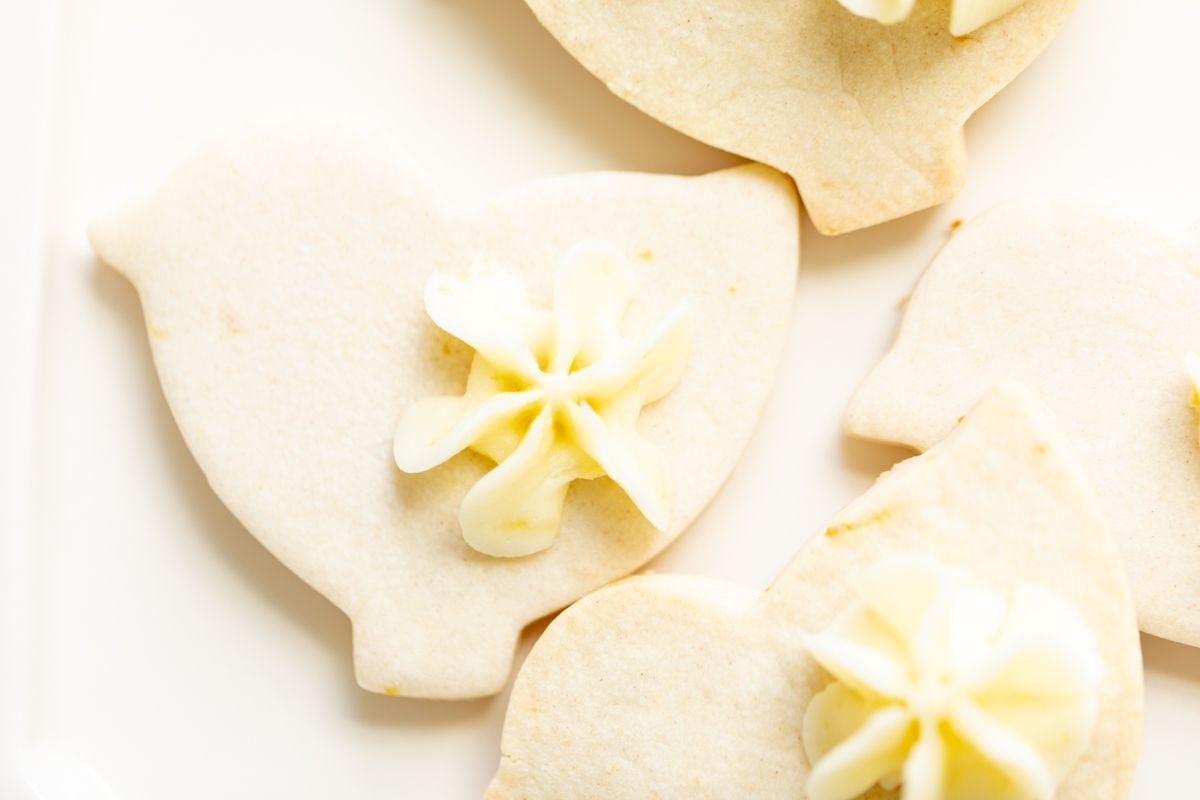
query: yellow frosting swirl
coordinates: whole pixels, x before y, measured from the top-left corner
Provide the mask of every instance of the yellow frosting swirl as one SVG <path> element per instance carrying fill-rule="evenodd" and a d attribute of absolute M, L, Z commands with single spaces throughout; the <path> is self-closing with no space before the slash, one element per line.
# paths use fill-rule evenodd
<path fill-rule="evenodd" d="M 950 32 L 955 36 L 964 36 L 1004 15 L 1023 4 L 1026 0 L 953 0 L 950 23 Z M 844 7 L 856 15 L 873 19 L 884 24 L 894 24 L 907 19 L 911 13 L 916 0 L 839 0 Z"/>
<path fill-rule="evenodd" d="M 424 304 L 434 323 L 476 350 L 464 396 L 426 398 L 405 411 L 395 437 L 394 458 L 402 472 L 426 471 L 468 448 L 498 463 L 466 495 L 459 515 L 463 534 L 469 546 L 489 555 L 511 557 L 531 554 L 551 546 L 559 528 L 570 482 L 608 475 L 657 529 L 665 529 L 669 518 L 667 478 L 660 454 L 640 438 L 635 427 L 642 408 L 666 395 L 680 381 L 688 351 L 687 313 L 681 307 L 641 342 L 628 341 L 620 333 L 621 322 L 634 291 L 634 271 L 628 259 L 611 245 L 584 242 L 569 251 L 557 266 L 552 312 L 532 309 L 521 281 L 492 266 L 478 263 L 464 280 L 436 273 L 428 282 Z"/>
<path fill-rule="evenodd" d="M 1191 403 L 1193 408 L 1200 409 L 1200 356 L 1194 353 L 1188 353 L 1185 359 L 1186 367 L 1192 383 Z M 1200 442 L 1200 429 L 1198 429 L 1198 442 Z"/>
<path fill-rule="evenodd" d="M 1200 356 L 1194 353 L 1189 353 L 1186 357 L 1186 366 L 1193 385 L 1192 400 L 1193 407 L 1200 408 Z"/>
<path fill-rule="evenodd" d="M 809 800 L 850 800 L 878 783 L 889 790 L 901 785 L 904 800 L 1013 800 L 1049 797 L 1087 746 L 1096 722 L 1103 663 L 1090 630 L 1078 612 L 1048 588 L 1019 584 L 1008 603 L 1001 595 L 973 584 L 964 573 L 928 561 L 904 558 L 884 561 L 863 573 L 855 585 L 862 602 L 842 614 L 825 632 L 805 638 L 810 655 L 835 678 L 811 703 L 804 717 L 803 740 L 812 768 L 807 789 Z"/>

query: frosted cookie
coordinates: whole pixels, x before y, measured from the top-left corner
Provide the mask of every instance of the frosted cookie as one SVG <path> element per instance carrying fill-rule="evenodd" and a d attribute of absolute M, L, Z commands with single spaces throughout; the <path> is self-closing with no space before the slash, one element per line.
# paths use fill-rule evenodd
<path fill-rule="evenodd" d="M 1086 466 L 1127 567 L 1143 631 L 1193 645 L 1200 645 L 1200 473 L 1194 377 L 1189 375 L 1188 354 L 1200 348 L 1200 251 L 1193 233 L 1190 242 L 1177 242 L 1091 210 L 1035 202 L 1001 207 L 962 227 L 929 268 L 909 300 L 895 345 L 859 388 L 846 414 L 846 429 L 851 435 L 927 448 L 943 438 L 989 385 L 1002 380 L 1019 381 L 1037 393 L 1061 419 Z"/>
<path fill-rule="evenodd" d="M 162 386 L 181 431 L 216 493 L 267 549 L 353 619 L 356 678 L 367 690 L 408 696 L 462 698 L 496 693 L 505 685 L 522 626 L 637 568 L 669 544 L 714 496 L 746 443 L 771 383 L 790 317 L 798 255 L 797 197 L 786 177 L 756 164 L 693 178 L 631 174 L 577 175 L 531 183 L 481 204 L 438 198 L 381 144 L 314 130 L 278 130 L 218 144 L 180 169 L 149 199 L 91 226 L 96 253 L 137 285 Z"/>
<path fill-rule="evenodd" d="M 1140 650 L 1134 613 L 1118 552 L 1056 420 L 1022 388 L 1002 387 L 989 393 L 945 442 L 893 469 L 804 547 L 766 593 L 696 577 L 639 575 L 577 602 L 552 623 L 532 651 L 516 680 L 504 728 L 500 767 L 487 793 L 488 800 L 595 798 L 897 798 L 1116 800 L 1127 795 L 1138 752 L 1142 694 Z"/>
<path fill-rule="evenodd" d="M 963 123 L 978 108 L 1015 78 L 1048 44 L 1073 9 L 1075 0 L 841 0 L 619 0 L 526 0 L 546 28 L 614 93 L 685 134 L 788 172 L 797 182 L 808 214 L 822 233 L 842 233 L 885 221 L 944 202 L 958 192 L 964 177 Z M 887 20 L 889 25 L 856 13 Z"/>

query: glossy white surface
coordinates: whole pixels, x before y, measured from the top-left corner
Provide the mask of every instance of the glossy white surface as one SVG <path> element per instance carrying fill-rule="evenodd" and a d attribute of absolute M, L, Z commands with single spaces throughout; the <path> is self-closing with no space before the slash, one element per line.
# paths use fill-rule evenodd
<path fill-rule="evenodd" d="M 736 160 L 687 139 L 613 98 L 542 31 L 520 0 L 211 0 L 201 4 L 155 0 L 7 1 L 0 30 L 0 85 L 7 108 L 0 130 L 0 241 L 8 258 L 0 301 L 0 353 L 10 374 L 0 397 L 3 628 L 0 663 L 0 796 L 21 797 L 17 784 L 31 784 L 44 799 L 479 797 L 495 765 L 505 698 L 443 705 L 369 695 L 353 686 L 346 619 L 265 553 L 212 495 L 174 428 L 154 375 L 136 296 L 119 276 L 96 268 L 82 233 L 87 219 L 150 187 L 211 133 L 283 114 L 342 117 L 392 133 L 427 176 L 460 191 L 488 192 L 536 176 L 597 169 L 702 172 Z M 958 220 L 1028 191 L 1106 197 L 1168 229 L 1200 219 L 1200 110 L 1195 101 L 1200 7 L 1175 0 L 1087 0 L 1044 56 L 966 127 L 971 169 L 966 190 L 947 206 L 850 236 L 824 240 L 807 225 L 795 323 L 776 390 L 738 472 L 691 532 L 653 566 L 660 571 L 698 572 L 758 587 L 775 575 L 804 538 L 904 452 L 843 439 L 839 416 L 854 386 L 883 351 L 896 325 L 898 303 Z M 1146 732 L 1134 798 L 1189 796 L 1200 786 L 1200 651 L 1148 638 Z"/>

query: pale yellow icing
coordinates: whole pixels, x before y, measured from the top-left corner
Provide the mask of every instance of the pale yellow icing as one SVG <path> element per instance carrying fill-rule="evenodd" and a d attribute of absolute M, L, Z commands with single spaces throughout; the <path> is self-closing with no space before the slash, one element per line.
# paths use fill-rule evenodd
<path fill-rule="evenodd" d="M 681 307 L 640 342 L 624 339 L 620 326 L 634 289 L 635 275 L 630 260 L 610 245 L 588 242 L 573 247 L 557 265 L 552 312 L 532 309 L 521 281 L 493 266 L 478 263 L 464 280 L 436 273 L 428 282 L 424 303 L 434 323 L 476 350 L 464 395 L 421 400 L 404 413 L 395 436 L 394 459 L 401 470 L 411 473 L 428 470 L 468 448 L 498 463 L 465 496 L 459 515 L 464 538 L 470 546 L 488 555 L 512 557 L 533 554 L 551 545 L 559 528 L 569 483 L 608 475 L 657 529 L 664 530 L 669 519 L 667 476 L 659 453 L 639 436 L 636 425 L 641 409 L 666 395 L 681 379 L 688 348 L 687 313 Z"/>
<path fill-rule="evenodd" d="M 1200 409 L 1200 355 L 1193 353 L 1188 353 L 1185 359 L 1186 367 L 1192 384 L 1191 401 L 1193 408 Z M 1200 429 L 1198 429 L 1198 435 L 1197 440 L 1200 444 Z"/>
<path fill-rule="evenodd" d="M 1186 357 L 1186 366 L 1193 386 L 1192 399 L 1192 405 L 1200 409 L 1200 356 L 1194 353 L 1189 353 Z"/>
<path fill-rule="evenodd" d="M 1022 4 L 1027 0 L 953 0 L 950 23 L 950 30 L 953 36 L 964 36 L 1008 13 Z M 884 24 L 893 24 L 909 18 L 916 0 L 839 0 L 843 6 L 856 15 L 873 19 Z"/>
<path fill-rule="evenodd" d="M 900 786 L 903 800 L 1017 800 L 1049 797 L 1087 746 L 1096 723 L 1102 661 L 1090 629 L 1077 611 L 1049 589 L 1029 584 L 1018 585 L 1009 600 L 970 581 L 965 573 L 924 560 L 902 558 L 885 561 L 860 574 L 855 587 L 862 601 L 842 614 L 822 633 L 805 638 L 810 655 L 835 679 L 811 701 L 804 718 L 803 741 L 812 769 L 806 793 L 810 800 L 850 800 L 879 784 L 888 790 Z"/>

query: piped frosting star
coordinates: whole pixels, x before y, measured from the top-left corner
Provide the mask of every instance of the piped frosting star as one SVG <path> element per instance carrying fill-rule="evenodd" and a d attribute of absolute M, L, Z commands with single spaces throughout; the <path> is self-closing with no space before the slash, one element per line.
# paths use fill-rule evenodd
<path fill-rule="evenodd" d="M 1200 408 L 1200 355 L 1193 353 L 1188 353 L 1185 359 L 1186 368 L 1193 384 L 1192 403 L 1194 407 Z"/>
<path fill-rule="evenodd" d="M 635 425 L 643 407 L 665 396 L 681 379 L 688 351 L 687 312 L 680 307 L 640 342 L 624 339 L 620 326 L 634 289 L 634 270 L 626 257 L 610 245 L 584 242 L 569 251 L 557 266 L 552 312 L 532 309 L 521 281 L 491 265 L 477 264 L 464 280 L 435 273 L 426 287 L 425 306 L 435 324 L 476 350 L 464 395 L 423 399 L 404 412 L 395 437 L 394 458 L 401 471 L 413 473 L 429 470 L 468 448 L 497 463 L 466 495 L 459 514 L 463 535 L 470 547 L 493 556 L 515 557 L 535 553 L 551 545 L 560 526 L 568 486 L 575 480 L 608 476 L 624 491 L 653 526 L 663 531 L 669 520 L 667 476 L 659 453 L 639 436 Z"/>
<path fill-rule="evenodd" d="M 952 0 L 950 31 L 953 36 L 964 36 L 1008 13 L 1022 4 L 1027 0 Z M 856 15 L 872 19 L 884 24 L 894 24 L 909 18 L 916 0 L 838 0 L 844 7 Z"/>
<path fill-rule="evenodd" d="M 1185 358 L 1185 365 L 1192 383 L 1191 403 L 1194 408 L 1200 410 L 1200 356 L 1195 353 L 1188 353 Z M 1200 442 L 1200 430 L 1198 430 L 1198 442 Z"/>
<path fill-rule="evenodd" d="M 812 767 L 806 794 L 812 800 L 850 800 L 878 783 L 889 790 L 901 785 L 903 800 L 1047 800 L 1088 744 L 1095 727 L 1103 663 L 1090 630 L 1078 612 L 1049 589 L 1019 584 L 1008 603 L 999 594 L 972 584 L 965 574 L 925 560 L 898 559 L 880 563 L 864 573 L 855 586 L 862 602 L 846 611 L 824 632 L 805 639 L 810 653 L 835 679 L 811 701 L 804 718 L 804 745 Z"/>

